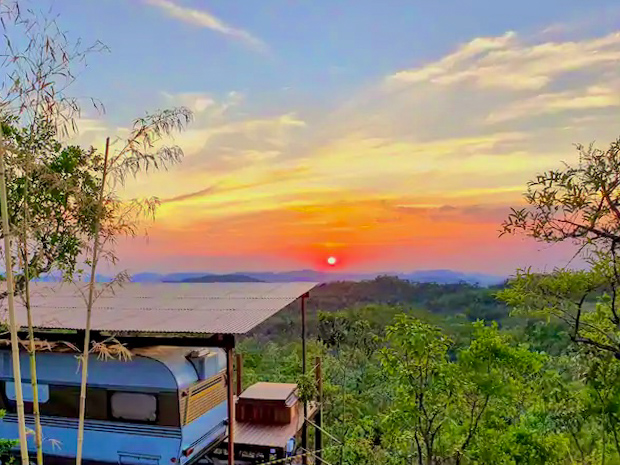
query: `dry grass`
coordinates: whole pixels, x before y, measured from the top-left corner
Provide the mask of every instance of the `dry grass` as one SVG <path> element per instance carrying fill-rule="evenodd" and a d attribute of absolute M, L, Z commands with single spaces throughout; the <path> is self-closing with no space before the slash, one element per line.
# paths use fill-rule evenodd
<path fill-rule="evenodd" d="M 101 360 L 113 360 L 130 361 L 133 355 L 131 351 L 114 337 L 110 337 L 100 342 L 93 342 L 92 347 L 89 353 L 95 355 Z M 81 353 L 81 351 L 77 346 L 70 342 L 64 341 L 51 342 L 38 339 L 34 341 L 36 352 L 42 352 L 46 351 L 64 353 Z M 26 351 L 30 351 L 29 341 L 19 339 L 18 342 Z M 4 338 L 0 338 L 0 346 L 10 346 L 10 339 Z"/>

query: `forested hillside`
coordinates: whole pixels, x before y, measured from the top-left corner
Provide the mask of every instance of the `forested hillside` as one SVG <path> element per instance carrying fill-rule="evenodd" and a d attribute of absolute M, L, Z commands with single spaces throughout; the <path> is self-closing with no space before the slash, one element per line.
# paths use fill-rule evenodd
<path fill-rule="evenodd" d="M 480 287 L 466 283 L 454 284 L 415 283 L 384 275 L 373 280 L 357 282 L 336 282 L 323 284 L 312 290 L 307 301 L 308 331 L 311 336 L 317 337 L 319 315 L 323 312 L 342 314 L 355 318 L 362 318 L 368 321 L 375 327 L 385 327 L 395 315 L 404 312 L 445 325 L 459 325 L 479 319 L 494 320 L 503 325 L 510 324 L 509 310 L 506 305 L 495 298 L 495 294 L 501 287 Z M 289 342 L 298 338 L 301 330 L 300 305 L 296 302 L 257 328 L 251 336 L 258 339 L 285 342 Z"/>
<path fill-rule="evenodd" d="M 504 288 L 481 288 L 465 284 L 455 285 L 418 284 L 384 277 L 362 283 L 336 282 L 314 289 L 308 302 L 309 360 L 322 357 L 325 376 L 325 428 L 336 439 L 329 441 L 324 457 L 331 463 L 355 465 L 368 464 L 520 464 L 619 463 L 620 445 L 617 439 L 620 404 L 620 370 L 613 355 L 599 356 L 572 346 L 567 325 L 558 320 L 548 322 L 536 316 L 511 315 L 508 306 L 497 298 L 497 292 L 507 292 Z M 244 354 L 245 386 L 260 380 L 296 381 L 312 389 L 312 375 L 300 379 L 301 355 L 299 303 L 266 322 L 254 335 L 242 341 L 238 350 Z"/>
<path fill-rule="evenodd" d="M 521 269 L 501 288 L 479 288 L 468 285 L 414 284 L 387 277 L 361 283 L 337 283 L 314 290 L 310 305 L 311 354 L 323 358 L 326 378 L 325 399 L 326 427 L 333 442 L 324 454 L 329 463 L 355 465 L 380 463 L 393 465 L 484 464 L 619 464 L 620 460 L 620 316 L 618 292 L 620 288 L 618 248 L 620 241 L 620 141 L 615 141 L 607 150 L 578 146 L 580 164 L 540 174 L 529 184 L 524 198 L 528 208 L 514 209 L 502 226 L 502 235 L 521 233 L 543 243 L 569 242 L 578 245 L 575 253 L 586 265 L 583 269 L 559 268 L 545 274 Z M 239 349 L 245 354 L 248 382 L 260 379 L 280 381 L 297 379 L 304 390 L 313 390 L 312 380 L 300 377 L 299 309 L 290 309 L 242 343 Z"/>

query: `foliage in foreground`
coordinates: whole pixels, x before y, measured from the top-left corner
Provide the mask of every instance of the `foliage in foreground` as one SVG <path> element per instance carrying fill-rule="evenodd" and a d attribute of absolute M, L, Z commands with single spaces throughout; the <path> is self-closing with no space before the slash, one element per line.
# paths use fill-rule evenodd
<path fill-rule="evenodd" d="M 543 173 L 528 184 L 528 190 L 524 197 L 528 208 L 514 209 L 503 225 L 503 233 L 521 233 L 543 243 L 572 242 L 578 247 L 576 256 L 585 260 L 586 270 L 558 269 L 549 274 L 537 274 L 527 270 L 519 271 L 507 290 L 499 294 L 500 298 L 523 314 L 543 316 L 549 319 L 560 319 L 568 325 L 573 342 L 591 347 L 595 351 L 607 352 L 620 359 L 620 314 L 618 294 L 620 287 L 620 259 L 617 254 L 620 241 L 620 140 L 616 140 L 606 150 L 578 145 L 579 163 Z"/>
<path fill-rule="evenodd" d="M 429 324 L 409 314 L 397 314 L 391 323 L 381 326 L 360 318 L 364 310 L 320 314 L 319 340 L 309 344 L 309 360 L 322 356 L 325 377 L 324 392 L 325 428 L 344 445 L 327 439 L 325 458 L 331 463 L 354 465 L 382 463 L 395 465 L 478 464 L 620 464 L 620 366 L 612 355 L 583 348 L 578 351 L 566 343 L 568 334 L 541 330 L 546 327 L 522 319 L 520 328 L 502 329 L 494 323 L 475 322 L 467 325 L 468 331 Z M 244 353 L 245 386 L 260 380 L 297 382 L 301 364 L 301 348 L 298 342 L 264 344 L 249 338 L 238 349 Z"/>

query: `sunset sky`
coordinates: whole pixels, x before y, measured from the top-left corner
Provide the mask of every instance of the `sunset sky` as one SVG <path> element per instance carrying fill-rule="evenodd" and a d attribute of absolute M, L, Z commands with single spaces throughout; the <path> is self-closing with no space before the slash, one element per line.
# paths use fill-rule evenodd
<path fill-rule="evenodd" d="M 195 122 L 174 140 L 186 153 L 181 166 L 127 185 L 126 196 L 158 196 L 163 202 L 147 239 L 140 238 L 119 246 L 123 265 L 133 271 L 213 271 L 278 270 L 323 267 L 328 256 L 336 256 L 341 271 L 403 271 L 438 268 L 506 274 L 529 264 L 543 269 L 565 264 L 573 251 L 568 247 L 546 247 L 521 238 L 498 238 L 498 229 L 510 206 L 519 205 L 524 186 L 536 173 L 576 159 L 573 143 L 597 142 L 602 148 L 620 134 L 620 4 L 615 0 L 520 0 L 425 0 L 242 0 L 41 0 L 49 2 L 72 37 L 103 41 L 111 52 L 91 57 L 72 93 L 100 98 L 106 106 L 105 116 L 86 109 L 80 127 L 79 143 L 101 145 L 106 135 L 121 135 L 135 117 L 159 108 L 185 104 L 195 112 Z"/>

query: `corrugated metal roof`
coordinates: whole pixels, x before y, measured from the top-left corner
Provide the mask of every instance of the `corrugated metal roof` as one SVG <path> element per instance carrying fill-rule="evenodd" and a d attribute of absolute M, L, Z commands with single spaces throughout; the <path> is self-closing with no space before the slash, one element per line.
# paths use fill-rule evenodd
<path fill-rule="evenodd" d="M 293 383 L 281 383 L 259 382 L 247 388 L 239 397 L 241 399 L 256 400 L 279 401 L 286 401 L 297 389 L 297 384 Z"/>
<path fill-rule="evenodd" d="M 120 332 L 237 334 L 246 333 L 315 287 L 316 283 L 297 282 L 293 283 L 198 283 L 126 284 L 121 287 L 109 288 L 99 283 L 97 288 L 100 293 L 93 307 L 91 323 L 92 329 L 97 331 Z M 85 329 L 87 285 L 32 283 L 31 288 L 31 299 L 33 323 L 36 329 Z M 18 298 L 17 321 L 24 328 L 27 324 L 26 311 Z M 6 318 L 6 298 L 2 309 Z"/>

